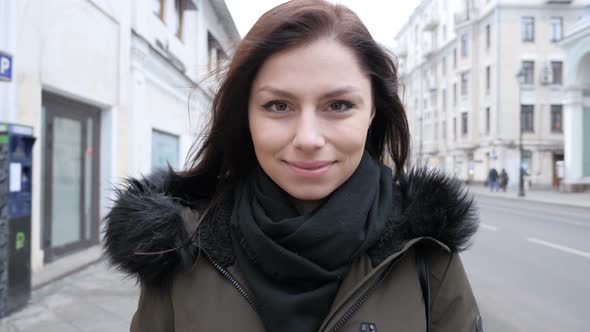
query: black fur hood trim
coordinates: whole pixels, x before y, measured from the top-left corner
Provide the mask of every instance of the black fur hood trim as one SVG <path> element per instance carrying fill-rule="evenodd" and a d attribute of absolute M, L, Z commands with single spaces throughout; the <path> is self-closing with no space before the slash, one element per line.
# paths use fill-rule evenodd
<path fill-rule="evenodd" d="M 446 245 L 454 254 L 469 249 L 472 237 L 479 228 L 479 216 L 473 198 L 459 180 L 434 170 L 430 171 L 424 168 L 410 170 L 409 174 L 402 174 L 397 180 L 394 201 L 394 208 L 390 217 L 385 231 L 374 247 L 369 250 L 369 255 L 373 264 L 376 265 L 401 249 L 406 242 L 412 239 L 422 237 L 431 237 Z"/>
<path fill-rule="evenodd" d="M 191 211 L 202 211 L 206 203 L 191 201 L 179 193 L 179 178 L 171 169 L 158 171 L 147 177 L 125 180 L 123 186 L 115 190 L 117 197 L 111 210 L 103 220 L 105 239 L 104 245 L 105 253 L 111 264 L 127 274 L 145 283 L 161 283 L 178 271 L 191 265 L 197 255 L 202 252 L 224 268 L 234 263 L 228 219 L 231 215 L 231 202 L 224 202 L 212 218 L 205 219 L 195 234 L 189 234 L 190 224 L 196 225 L 198 219 Z M 385 232 L 368 253 L 374 266 L 399 250 L 407 241 L 421 237 L 431 237 L 445 244 L 453 253 L 461 252 L 469 247 L 471 239 L 479 225 L 479 218 L 472 198 L 459 180 L 435 171 L 423 169 L 414 169 L 407 174 L 401 174 L 395 184 L 394 207 Z"/>

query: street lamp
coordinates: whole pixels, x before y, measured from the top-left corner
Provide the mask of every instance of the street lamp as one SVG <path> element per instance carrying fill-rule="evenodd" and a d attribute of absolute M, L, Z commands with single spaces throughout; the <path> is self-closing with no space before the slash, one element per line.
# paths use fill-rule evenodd
<path fill-rule="evenodd" d="M 523 157 L 523 144 L 522 140 L 523 134 L 523 120 L 524 122 L 522 111 L 522 103 L 521 98 L 522 85 L 525 83 L 526 75 L 522 68 L 521 68 L 516 75 L 517 80 L 519 85 L 519 103 L 518 110 L 520 118 L 519 139 L 519 150 L 520 154 L 519 161 L 519 182 L 518 197 L 525 197 L 524 184 L 524 180 Z"/>

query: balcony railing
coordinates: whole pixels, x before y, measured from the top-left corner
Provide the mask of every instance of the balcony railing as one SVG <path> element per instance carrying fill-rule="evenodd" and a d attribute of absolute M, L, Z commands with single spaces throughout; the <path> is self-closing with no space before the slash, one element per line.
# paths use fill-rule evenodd
<path fill-rule="evenodd" d="M 427 11 L 424 23 L 424 25 L 423 29 L 427 31 L 433 30 L 438 26 L 439 22 L 439 17 L 437 12 L 433 9 Z"/>

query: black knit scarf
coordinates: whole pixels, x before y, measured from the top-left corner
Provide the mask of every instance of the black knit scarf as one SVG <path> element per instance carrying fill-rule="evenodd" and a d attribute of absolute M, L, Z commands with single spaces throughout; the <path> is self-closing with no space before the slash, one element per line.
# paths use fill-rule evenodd
<path fill-rule="evenodd" d="M 259 307 L 266 329 L 273 332 L 298 332 L 317 331 L 331 306 L 341 281 L 349 270 L 353 259 L 363 255 L 375 242 L 384 229 L 386 221 L 392 209 L 392 174 L 389 168 L 376 162 L 366 151 L 358 167 L 350 178 L 338 188 L 315 210 L 301 215 L 295 206 L 291 197 L 277 185 L 259 168 L 248 177 L 236 190 L 231 222 L 231 229 L 237 263 Z"/>

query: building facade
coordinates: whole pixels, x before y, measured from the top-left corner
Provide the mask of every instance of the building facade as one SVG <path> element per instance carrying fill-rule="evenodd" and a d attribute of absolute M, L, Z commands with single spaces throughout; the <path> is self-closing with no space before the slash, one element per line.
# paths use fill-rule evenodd
<path fill-rule="evenodd" d="M 396 36 L 400 74 L 404 87 L 404 97 L 412 132 L 412 158 L 414 162 L 441 169 L 469 182 L 484 182 L 490 169 L 506 170 L 511 180 L 509 186 L 517 185 L 520 160 L 520 140 L 522 134 L 523 158 L 522 165 L 527 172 L 527 184 L 539 188 L 549 188 L 559 185 L 561 178 L 560 166 L 564 158 L 563 132 L 564 82 L 564 52 L 559 45 L 565 30 L 574 25 L 583 15 L 584 1 L 526 0 L 423 0 L 416 9 L 410 19 Z M 516 76 L 520 71 L 524 79 L 521 84 Z"/>
<path fill-rule="evenodd" d="M 34 127 L 36 139 L 33 152 L 32 247 L 32 271 L 38 271 L 46 264 L 78 250 L 98 244 L 101 238 L 99 222 L 110 207 L 114 186 L 124 177 L 150 173 L 155 168 L 170 165 L 177 169 L 182 168 L 191 145 L 207 116 L 215 80 L 203 81 L 209 71 L 216 68 L 230 56 L 240 37 L 223 0 L 155 0 L 145 1 L 87 0 L 25 1 L 10 0 L 1 2 L 11 17 L 0 22 L 0 29 L 11 36 L 11 49 L 14 65 L 12 87 L 2 86 L 3 108 L 0 121 L 14 122 Z M 218 53 L 220 58 L 210 56 Z"/>

